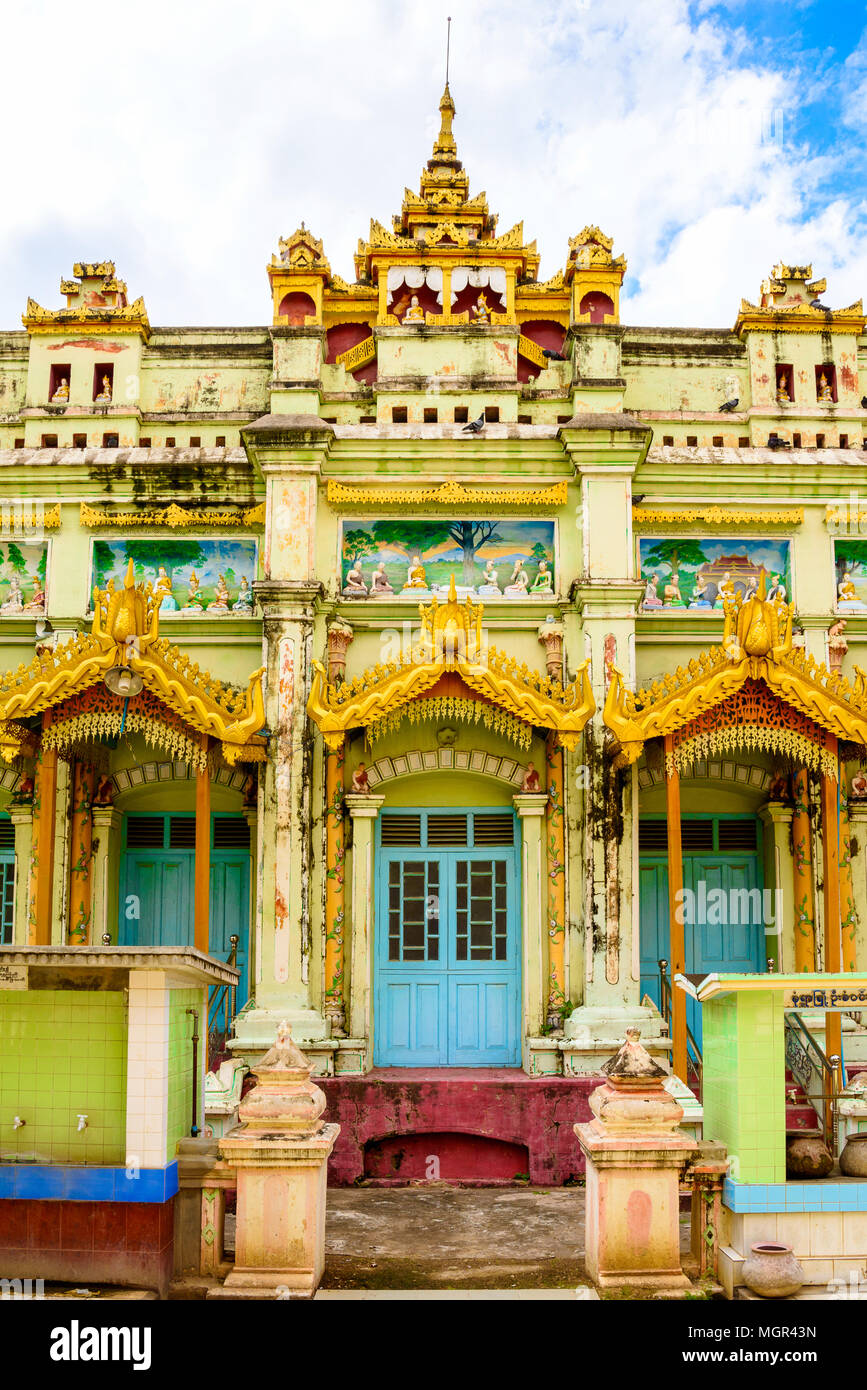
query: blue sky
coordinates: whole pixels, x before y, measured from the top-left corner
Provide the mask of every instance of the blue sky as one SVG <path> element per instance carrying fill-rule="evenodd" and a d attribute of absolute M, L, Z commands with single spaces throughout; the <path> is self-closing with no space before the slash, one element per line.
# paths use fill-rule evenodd
<path fill-rule="evenodd" d="M 146 10 L 125 0 L 106 10 L 80 0 L 34 0 L 5 16 L 4 101 L 11 120 L 0 202 L 0 327 L 17 328 L 28 294 L 47 307 L 60 304 L 59 281 L 75 260 L 113 258 L 133 297 L 142 294 L 155 325 L 267 323 L 270 308 L 265 266 L 279 239 L 304 221 L 319 235 L 335 272 L 352 279 L 354 246 L 373 216 L 387 225 L 431 150 L 442 86 L 445 15 L 453 15 L 451 88 L 457 107 L 455 135 L 475 193 L 484 188 L 503 232 L 519 219 L 538 244 L 543 278 L 564 265 L 568 239 L 588 223 L 601 225 L 629 261 L 622 317 L 642 324 L 731 326 L 742 296 L 753 300 L 775 261 L 812 262 L 815 276 L 828 276 L 827 303 L 844 306 L 867 292 L 865 137 L 867 129 L 867 7 L 844 0 L 762 0 L 716 4 L 701 0 L 428 0 L 250 0 L 244 8 L 229 0 L 151 0 Z"/>

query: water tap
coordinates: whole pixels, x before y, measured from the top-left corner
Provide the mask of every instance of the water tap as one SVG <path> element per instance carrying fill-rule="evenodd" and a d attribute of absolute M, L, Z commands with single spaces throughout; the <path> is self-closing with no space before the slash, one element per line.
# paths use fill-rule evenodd
<path fill-rule="evenodd" d="M 87 1126 L 88 1122 L 88 1118 L 87 1114 L 78 1114 L 78 1120 L 77 1131 L 82 1132 Z"/>
<path fill-rule="evenodd" d="M 17 1130 L 19 1128 L 24 1127 L 26 1122 L 22 1117 L 15 1115 L 12 1128 Z"/>

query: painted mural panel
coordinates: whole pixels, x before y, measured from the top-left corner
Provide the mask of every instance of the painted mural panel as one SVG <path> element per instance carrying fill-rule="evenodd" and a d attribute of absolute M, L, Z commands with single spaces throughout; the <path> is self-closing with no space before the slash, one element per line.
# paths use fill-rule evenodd
<path fill-rule="evenodd" d="M 251 538 L 140 537 L 113 541 L 95 540 L 93 545 L 91 587 L 105 588 L 109 580 L 113 580 L 116 589 L 122 585 L 130 558 L 133 562 L 136 582 L 150 582 L 161 597 L 160 618 L 176 614 L 193 617 L 253 616 L 252 584 L 257 575 L 257 541 Z"/>
<path fill-rule="evenodd" d="M 757 590 L 762 569 L 766 572 L 767 597 L 780 596 L 790 601 L 792 594 L 790 541 L 766 538 L 666 536 L 640 538 L 638 542 L 640 576 L 645 582 L 645 593 L 641 605 L 641 612 L 684 609 L 697 610 L 722 610 L 724 597 L 739 592 L 745 599 Z"/>
<path fill-rule="evenodd" d="M 555 521 L 519 519 L 458 519 L 446 517 L 342 520 L 341 553 L 342 593 L 347 597 L 369 600 L 397 595 L 418 600 L 447 593 L 452 574 L 460 598 L 523 600 L 555 594 Z"/>
<path fill-rule="evenodd" d="M 834 539 L 834 550 L 836 591 L 836 604 L 838 612 L 867 612 L 867 539 Z"/>
<path fill-rule="evenodd" d="M 30 542 L 19 539 L 7 540 L 0 538 L 0 615 L 6 617 L 43 615 L 45 611 L 45 599 L 48 541 Z"/>

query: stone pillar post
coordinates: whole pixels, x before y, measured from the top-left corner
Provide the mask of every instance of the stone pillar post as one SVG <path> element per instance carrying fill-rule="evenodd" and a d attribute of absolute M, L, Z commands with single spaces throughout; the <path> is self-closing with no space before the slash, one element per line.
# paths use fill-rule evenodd
<path fill-rule="evenodd" d="M 784 973 L 795 971 L 795 938 L 798 928 L 795 901 L 795 871 L 792 850 L 792 826 L 794 811 L 793 805 L 787 802 L 774 800 L 759 808 L 759 817 L 764 826 L 764 863 L 766 888 L 773 890 L 774 916 L 773 927 L 766 922 L 765 955 L 775 960 L 777 972 Z"/>
<path fill-rule="evenodd" d="M 93 838 L 92 943 L 101 945 L 103 935 L 108 935 L 116 944 L 118 932 L 119 854 L 120 832 L 123 818 L 122 813 L 110 804 L 95 804 L 93 808 Z"/>
<path fill-rule="evenodd" d="M 349 793 L 343 799 L 352 822 L 352 872 L 349 926 L 351 957 L 350 996 L 350 1031 L 352 1038 L 366 1041 L 365 1069 L 372 1065 L 372 1032 L 371 1021 L 373 960 L 371 948 L 373 915 L 373 825 L 386 797 L 380 795 Z"/>
<path fill-rule="evenodd" d="M 540 1037 L 544 1015 L 543 1002 L 547 960 L 544 928 L 547 912 L 547 890 L 544 877 L 542 834 L 548 799 L 546 794 L 520 793 L 513 797 L 513 803 L 521 822 L 522 840 L 521 854 L 522 912 L 522 1011 L 525 1032 L 522 1041 L 522 1053 L 525 1070 L 532 1071 L 530 1039 Z"/>
<path fill-rule="evenodd" d="M 92 839 L 93 835 L 92 806 L 95 773 L 93 767 L 78 761 L 74 764 L 70 835 L 69 904 L 68 937 L 70 944 L 87 945 L 91 940 L 93 872 Z"/>

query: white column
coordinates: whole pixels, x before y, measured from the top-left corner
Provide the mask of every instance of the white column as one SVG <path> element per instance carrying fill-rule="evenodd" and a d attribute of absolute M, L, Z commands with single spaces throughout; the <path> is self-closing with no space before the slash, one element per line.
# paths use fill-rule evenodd
<path fill-rule="evenodd" d="M 123 814 L 112 806 L 93 806 L 92 921 L 91 944 L 101 946 L 103 934 L 108 934 L 113 942 L 117 942 L 118 928 L 118 907 L 117 902 L 119 867 L 119 837 Z"/>
<path fill-rule="evenodd" d="M 522 1053 L 525 1069 L 530 1070 L 528 1038 L 539 1036 L 542 1028 L 546 955 L 543 928 L 546 913 L 542 895 L 546 892 L 542 858 L 542 836 L 543 822 L 548 802 L 547 794 L 524 793 L 513 796 L 513 803 L 521 822 L 522 836 L 521 880 L 522 884 Z"/>
<path fill-rule="evenodd" d="M 365 1066 L 372 1066 L 372 979 L 373 953 L 371 949 L 374 905 L 373 900 L 373 825 L 386 797 L 381 795 L 351 794 L 345 795 L 345 806 L 352 821 L 352 863 L 351 896 L 347 914 L 351 956 L 349 1025 L 351 1038 L 366 1041 Z"/>
<path fill-rule="evenodd" d="M 10 806 L 10 817 L 14 828 L 15 880 L 13 943 L 22 947 L 27 946 L 30 884 L 30 859 L 32 843 L 33 820 L 32 803 L 26 805 Z"/>
<path fill-rule="evenodd" d="M 128 1017 L 126 1162 L 128 1168 L 164 1168 L 166 1163 L 169 1069 L 169 989 L 164 970 L 131 970 L 129 976 Z"/>

